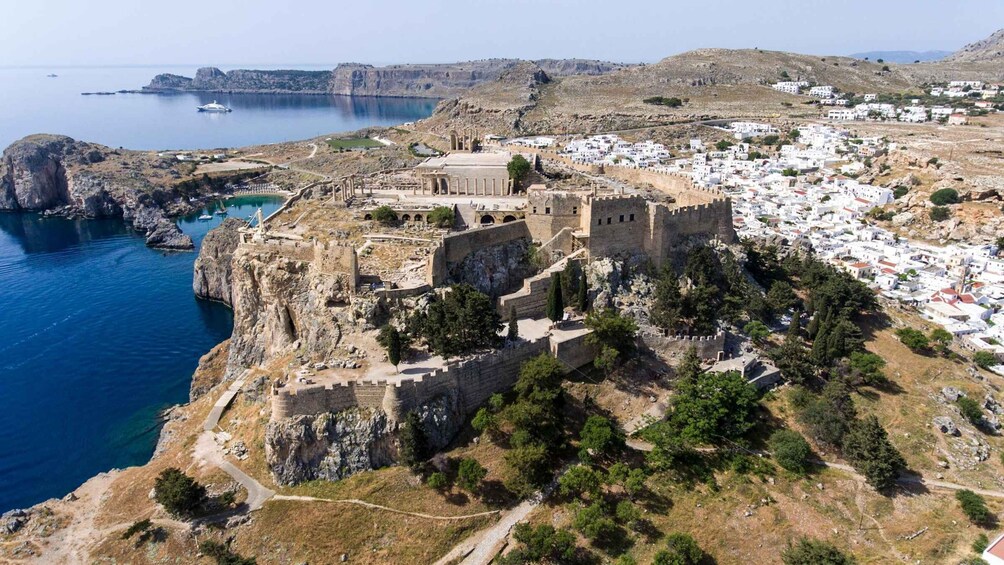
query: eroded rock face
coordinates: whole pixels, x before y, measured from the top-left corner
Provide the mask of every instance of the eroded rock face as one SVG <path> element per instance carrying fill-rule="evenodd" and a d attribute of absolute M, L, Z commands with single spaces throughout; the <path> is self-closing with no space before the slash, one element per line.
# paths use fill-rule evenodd
<path fill-rule="evenodd" d="M 350 300 L 350 281 L 343 275 L 317 273 L 310 262 L 286 258 L 280 253 L 241 245 L 235 252 L 231 261 L 232 301 L 235 324 L 231 340 L 228 373 L 233 374 L 291 348 L 296 344 L 318 360 L 333 356 L 341 337 L 341 325 L 353 323 L 348 305 Z"/>
<path fill-rule="evenodd" d="M 232 306 L 232 269 L 231 265 L 233 254 L 240 242 L 239 229 L 243 226 L 243 222 L 235 218 L 228 218 L 219 226 L 209 231 L 202 242 L 199 254 L 194 264 L 193 291 L 197 297 L 219 301 Z"/>
<path fill-rule="evenodd" d="M 530 239 L 519 239 L 506 244 L 492 246 L 477 250 L 466 257 L 462 262 L 450 266 L 450 279 L 455 282 L 470 284 L 480 291 L 493 297 L 497 297 L 512 291 L 519 287 L 524 279 L 535 274 L 535 270 L 528 258 Z"/>
<path fill-rule="evenodd" d="M 394 464 L 398 456 L 398 425 L 382 410 L 353 408 L 335 413 L 296 416 L 268 423 L 265 434 L 266 461 L 277 483 L 286 485 L 319 479 L 337 481 L 357 473 Z M 464 421 L 464 415 L 460 413 L 458 399 L 454 394 L 445 394 L 416 409 L 431 449 L 442 449 L 455 437 Z"/>
<path fill-rule="evenodd" d="M 287 485 L 316 479 L 339 480 L 358 472 L 369 470 L 392 464 L 396 455 L 396 448 L 391 437 L 392 430 L 386 414 L 379 410 L 351 409 L 340 412 L 294 417 L 269 423 L 265 431 L 266 460 L 277 483 Z"/>
<path fill-rule="evenodd" d="M 69 200 L 66 171 L 61 160 L 65 153 L 73 148 L 74 140 L 64 136 L 39 135 L 26 138 L 14 143 L 4 150 L 0 164 L 0 209 L 9 210 L 42 210 L 68 204 Z"/>

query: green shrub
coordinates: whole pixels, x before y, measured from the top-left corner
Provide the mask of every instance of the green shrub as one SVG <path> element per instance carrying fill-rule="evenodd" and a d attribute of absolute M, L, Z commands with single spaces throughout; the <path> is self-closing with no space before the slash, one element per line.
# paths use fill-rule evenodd
<path fill-rule="evenodd" d="M 477 491 L 488 472 L 476 459 L 470 458 L 465 458 L 460 463 L 458 469 L 458 480 L 461 487 L 471 492 Z"/>
<path fill-rule="evenodd" d="M 992 514 L 988 508 L 983 497 L 970 490 L 967 489 L 956 492 L 956 498 L 959 502 L 963 512 L 973 523 L 980 524 L 987 524 L 992 516 Z"/>
<path fill-rule="evenodd" d="M 155 481 L 154 492 L 156 501 L 162 505 L 170 514 L 181 517 L 189 517 L 196 513 L 202 506 L 206 492 L 203 486 L 177 468 L 168 468 L 161 472 Z"/>
<path fill-rule="evenodd" d="M 455 217 L 454 216 L 454 210 L 452 207 L 442 206 L 438 206 L 429 212 L 427 219 L 429 223 L 436 227 L 443 228 L 449 228 L 453 226 Z"/>
<path fill-rule="evenodd" d="M 895 335 L 899 338 L 901 342 L 914 352 L 920 352 L 927 351 L 930 347 L 929 338 L 920 331 L 912 328 L 901 328 L 895 331 Z"/>
<path fill-rule="evenodd" d="M 978 402 L 966 396 L 960 396 L 956 402 L 963 417 L 974 425 L 978 425 L 981 423 L 983 416 L 983 411 Z"/>
<path fill-rule="evenodd" d="M 808 539 L 803 537 L 796 544 L 788 546 L 782 553 L 781 557 L 784 565 L 855 565 L 855 560 L 851 557 L 846 555 L 834 546 L 824 541 Z"/>
<path fill-rule="evenodd" d="M 398 221 L 398 217 L 395 211 L 390 206 L 382 205 L 374 210 L 372 214 L 373 220 L 385 225 L 392 225 Z"/>
<path fill-rule="evenodd" d="M 936 205 L 941 206 L 952 204 L 956 204 L 960 202 L 958 192 L 952 188 L 944 188 L 933 192 L 930 196 L 930 201 Z"/>
<path fill-rule="evenodd" d="M 999 364 L 996 358 L 992 353 L 985 351 L 978 351 L 972 355 L 972 361 L 981 368 L 988 369 L 993 366 Z"/>
<path fill-rule="evenodd" d="M 445 490 L 449 485 L 449 480 L 445 473 L 441 472 L 435 472 L 430 474 L 426 481 L 427 486 L 436 490 Z"/>
<path fill-rule="evenodd" d="M 781 467 L 789 471 L 800 474 L 807 472 L 811 464 L 812 451 L 807 441 L 798 432 L 791 430 L 778 430 L 771 435 L 769 442 L 774 458 Z"/>
<path fill-rule="evenodd" d="M 653 565 L 698 565 L 704 557 L 704 552 L 690 534 L 676 532 L 669 535 L 666 542 L 668 548 L 660 551 L 654 556 Z"/>
<path fill-rule="evenodd" d="M 938 222 L 946 220 L 951 217 L 951 211 L 947 207 L 941 206 L 936 206 L 931 208 L 929 212 L 929 216 L 931 220 Z"/>

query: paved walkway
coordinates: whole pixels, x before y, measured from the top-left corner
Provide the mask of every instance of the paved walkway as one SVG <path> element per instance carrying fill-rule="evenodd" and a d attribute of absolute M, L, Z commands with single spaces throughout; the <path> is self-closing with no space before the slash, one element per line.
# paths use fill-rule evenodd
<path fill-rule="evenodd" d="M 193 454 L 196 460 L 211 464 L 221 469 L 242 485 L 246 489 L 248 496 L 245 503 L 248 511 L 254 511 L 260 508 L 266 501 L 275 496 L 275 492 L 269 489 L 226 460 L 220 445 L 216 441 L 215 432 L 222 414 L 232 401 L 243 385 L 250 371 L 246 369 L 216 401 L 203 425 L 203 431 L 197 439 Z"/>

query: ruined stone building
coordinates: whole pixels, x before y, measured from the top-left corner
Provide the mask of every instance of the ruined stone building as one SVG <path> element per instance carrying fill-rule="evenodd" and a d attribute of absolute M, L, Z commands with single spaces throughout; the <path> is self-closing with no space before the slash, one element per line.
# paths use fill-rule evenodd
<path fill-rule="evenodd" d="M 444 156 L 429 158 L 415 168 L 415 174 L 419 177 L 421 185 L 421 194 L 452 196 L 510 196 L 513 192 L 513 184 L 509 177 L 507 165 L 512 156 L 508 153 L 480 152 L 478 153 L 451 153 Z"/>

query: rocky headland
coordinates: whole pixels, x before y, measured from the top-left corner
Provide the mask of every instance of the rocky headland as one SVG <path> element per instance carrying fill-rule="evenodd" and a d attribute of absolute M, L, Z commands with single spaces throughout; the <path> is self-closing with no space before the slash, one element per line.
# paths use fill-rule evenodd
<path fill-rule="evenodd" d="M 148 245 L 155 248 L 181 250 L 193 249 L 193 243 L 190 237 L 182 233 L 171 218 L 193 212 L 198 199 L 212 190 L 199 182 L 183 183 L 191 173 L 190 167 L 170 158 L 160 157 L 156 153 L 115 149 L 58 135 L 39 134 L 26 137 L 8 146 L 0 158 L 0 211 L 29 211 L 68 217 L 97 218 L 121 218 L 145 237 Z"/>
<path fill-rule="evenodd" d="M 341 64 L 331 71 L 271 70 L 233 70 L 226 73 L 215 67 L 199 68 L 194 78 L 171 74 L 156 75 L 141 91 L 154 93 L 161 92 L 194 91 L 240 93 L 279 93 L 441 98 L 455 96 L 477 85 L 499 79 L 503 74 L 526 62 L 516 59 L 488 59 L 447 64 L 406 64 L 377 67 L 372 65 L 351 63 Z M 552 76 L 601 75 L 629 66 L 623 64 L 581 59 L 545 59 L 532 62 Z"/>

